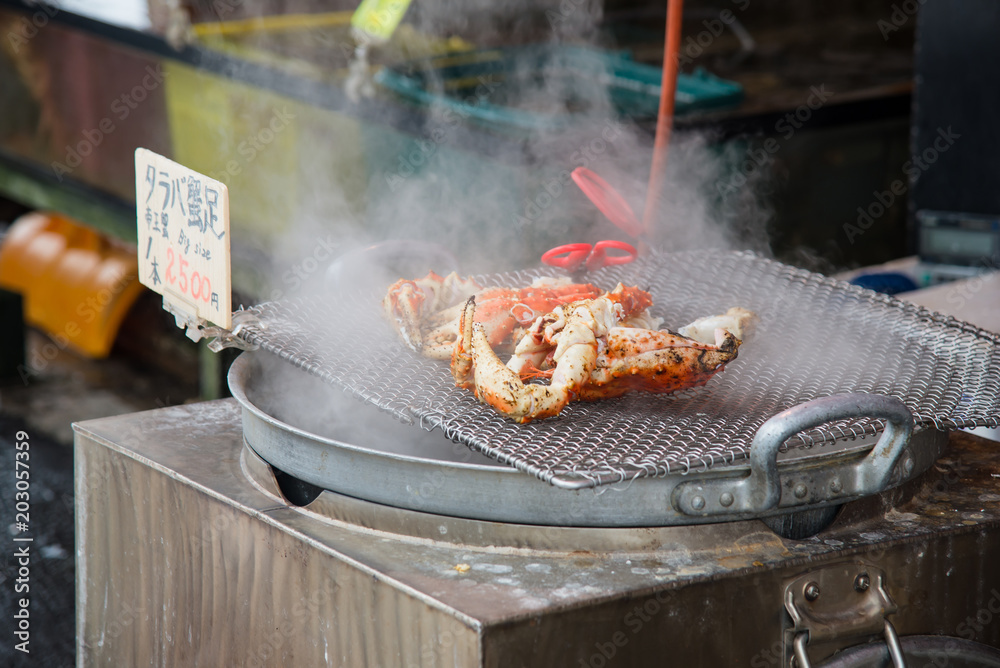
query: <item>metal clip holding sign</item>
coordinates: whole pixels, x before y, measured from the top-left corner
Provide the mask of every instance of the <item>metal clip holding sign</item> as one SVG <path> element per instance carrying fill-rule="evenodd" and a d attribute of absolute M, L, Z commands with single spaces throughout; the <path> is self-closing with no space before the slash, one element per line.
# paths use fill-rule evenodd
<path fill-rule="evenodd" d="M 256 350 L 260 347 L 239 337 L 244 329 L 251 326 L 262 330 L 267 330 L 267 324 L 260 321 L 253 312 L 241 309 L 232 314 L 233 327 L 229 330 L 218 327 L 207 327 L 202 329 L 202 335 L 206 337 L 216 337 L 206 345 L 210 351 L 217 353 L 226 348 L 236 348 L 242 350 Z"/>
<path fill-rule="evenodd" d="M 232 329 L 230 229 L 228 189 L 225 185 L 146 149 L 138 148 L 135 153 L 138 256 L 140 282 L 163 296 L 163 308 L 174 316 L 178 326 L 185 329 L 188 337 L 195 341 Z"/>

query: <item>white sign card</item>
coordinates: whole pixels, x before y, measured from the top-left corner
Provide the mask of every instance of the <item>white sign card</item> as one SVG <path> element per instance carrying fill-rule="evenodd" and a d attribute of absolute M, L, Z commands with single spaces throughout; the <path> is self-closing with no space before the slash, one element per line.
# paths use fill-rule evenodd
<path fill-rule="evenodd" d="M 135 153 L 139 277 L 143 284 L 164 296 L 165 305 L 172 313 L 188 315 L 190 324 L 205 320 L 228 330 L 232 327 L 229 199 L 226 185 L 146 149 L 138 148 Z"/>

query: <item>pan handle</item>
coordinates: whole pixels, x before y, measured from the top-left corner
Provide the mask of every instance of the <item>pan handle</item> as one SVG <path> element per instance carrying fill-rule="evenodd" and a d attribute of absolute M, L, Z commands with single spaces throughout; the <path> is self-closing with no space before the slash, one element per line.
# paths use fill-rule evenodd
<path fill-rule="evenodd" d="M 875 494 L 886 488 L 897 462 L 910 439 L 914 423 L 909 410 L 898 398 L 876 394 L 855 393 L 833 395 L 812 400 L 776 414 L 758 429 L 750 448 L 750 475 L 739 479 L 723 478 L 681 483 L 674 491 L 674 505 L 682 513 L 695 516 L 728 515 L 742 513 L 761 513 L 782 506 L 806 505 L 833 497 L 847 499 Z M 777 464 L 778 449 L 788 438 L 800 432 L 835 420 L 864 417 L 883 419 L 886 423 L 882 436 L 864 459 L 838 470 L 838 475 L 804 475 L 793 481 L 785 481 L 786 493 L 782 500 L 783 487 Z"/>

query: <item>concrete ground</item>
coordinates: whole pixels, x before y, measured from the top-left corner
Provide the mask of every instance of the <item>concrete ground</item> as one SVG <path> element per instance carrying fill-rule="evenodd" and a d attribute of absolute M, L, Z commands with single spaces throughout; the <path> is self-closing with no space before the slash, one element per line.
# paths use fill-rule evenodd
<path fill-rule="evenodd" d="M 27 336 L 26 367 L 30 370 L 0 382 L 0 537 L 3 546 L 0 561 L 0 666 L 22 666 L 64 668 L 75 664 L 75 569 L 72 422 L 145 410 L 194 400 L 198 393 L 195 384 L 142 365 L 117 349 L 107 360 L 89 360 L 53 346 L 47 336 L 30 330 Z M 15 649 L 14 614 L 22 597 L 30 598 L 29 655 Z M 28 471 L 28 502 L 30 506 L 27 531 L 18 530 L 17 500 L 15 471 Z M 16 551 L 28 546 L 30 572 L 25 582 L 19 582 L 20 557 Z M 27 468 L 16 466 L 17 442 L 24 442 L 24 434 L 29 442 Z M 29 536 L 31 541 L 14 541 Z"/>

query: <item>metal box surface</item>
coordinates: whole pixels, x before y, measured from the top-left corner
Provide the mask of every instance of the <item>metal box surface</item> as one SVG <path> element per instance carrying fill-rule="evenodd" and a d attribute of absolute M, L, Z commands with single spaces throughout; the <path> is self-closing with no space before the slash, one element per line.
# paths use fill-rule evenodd
<path fill-rule="evenodd" d="M 778 538 L 758 520 L 687 527 L 596 529 L 501 524 L 402 511 L 325 493 L 305 510 L 278 497 L 278 488 L 252 475 L 255 465 L 243 448 L 236 402 L 222 400 L 76 424 L 78 665 L 290 666 L 662 666 L 666 657 L 682 666 L 781 665 L 789 619 L 783 607 L 783 587 L 803 574 L 851 561 L 880 568 L 899 611 L 890 617 L 900 635 L 943 634 L 1000 646 L 1000 573 L 994 567 L 1000 557 L 1000 498 L 994 476 L 1000 475 L 1000 456 L 979 438 L 953 435 L 949 453 L 927 474 L 904 488 L 845 507 L 833 525 L 808 540 Z M 853 637 L 808 648 L 817 663 L 834 650 L 869 640 Z"/>

